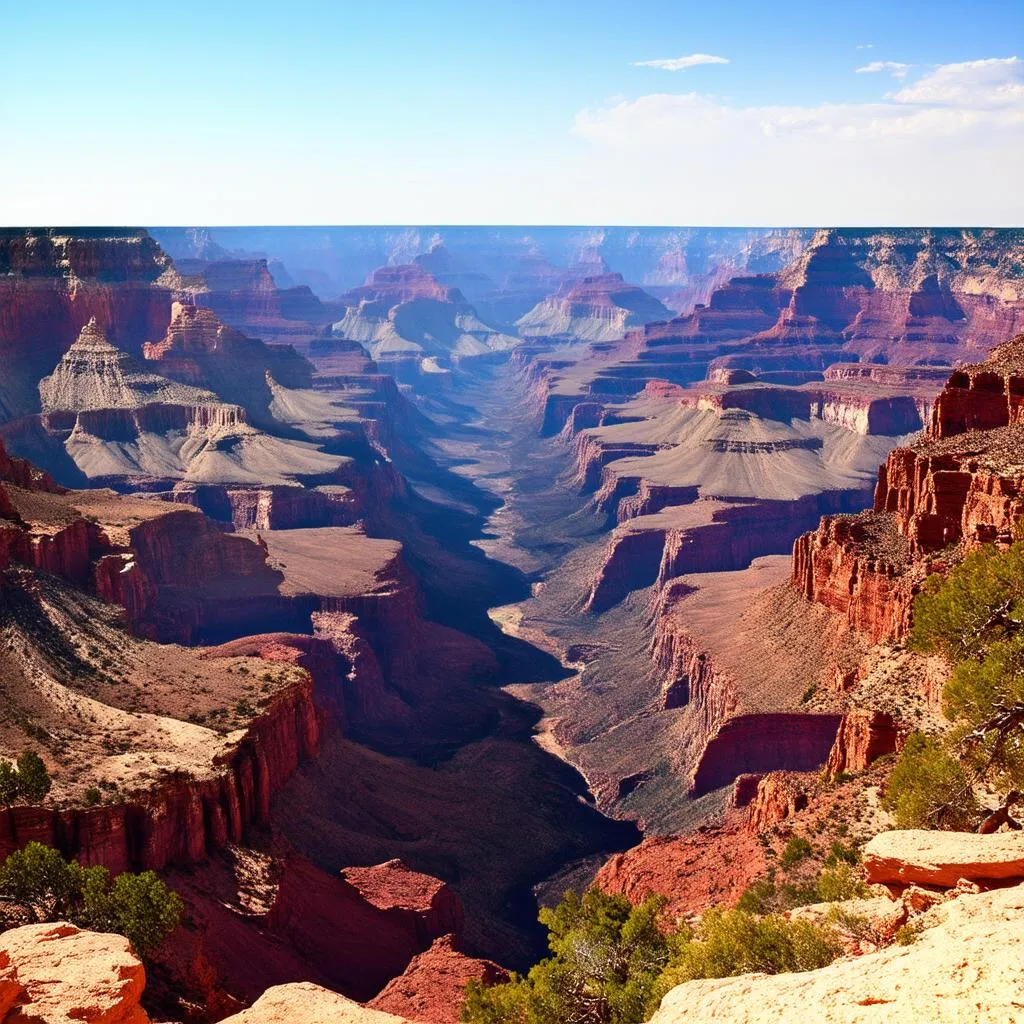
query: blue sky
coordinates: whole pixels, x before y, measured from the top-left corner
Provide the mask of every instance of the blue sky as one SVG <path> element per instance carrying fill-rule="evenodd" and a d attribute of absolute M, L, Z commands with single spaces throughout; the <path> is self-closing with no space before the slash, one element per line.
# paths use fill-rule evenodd
<path fill-rule="evenodd" d="M 747 223 L 1024 223 L 1024 192 L 1017 182 L 1024 157 L 1024 59 L 1024 3 L 767 3 L 576 2 L 307 2 L 75 2 L 0 0 L 0 223 Z"/>

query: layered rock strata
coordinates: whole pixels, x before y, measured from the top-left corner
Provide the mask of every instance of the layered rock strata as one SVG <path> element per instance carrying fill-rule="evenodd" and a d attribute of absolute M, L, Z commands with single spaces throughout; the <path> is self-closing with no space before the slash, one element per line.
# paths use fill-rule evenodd
<path fill-rule="evenodd" d="M 1005 546 L 1013 539 L 1017 521 L 1024 512 L 1024 472 L 1020 467 L 1021 427 L 1016 421 L 1016 391 L 1020 390 L 1022 338 L 996 349 L 989 361 L 955 371 L 937 400 L 930 425 L 924 436 L 911 446 L 894 450 L 879 471 L 873 511 L 854 518 L 824 518 L 816 532 L 798 538 L 793 553 L 793 583 L 810 599 L 833 609 L 876 642 L 903 637 L 909 627 L 912 597 L 929 571 L 938 571 L 986 542 Z"/>

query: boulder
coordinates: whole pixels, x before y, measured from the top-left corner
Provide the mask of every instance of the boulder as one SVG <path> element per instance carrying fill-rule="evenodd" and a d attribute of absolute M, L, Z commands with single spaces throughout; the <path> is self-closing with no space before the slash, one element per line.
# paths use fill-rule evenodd
<path fill-rule="evenodd" d="M 294 983 L 271 987 L 249 1009 L 225 1019 L 221 1024 L 410 1024 L 405 1018 L 367 1008 L 339 994 L 311 983 Z"/>
<path fill-rule="evenodd" d="M 895 945 L 860 957 L 845 958 L 816 971 L 775 975 L 751 974 L 730 978 L 689 982 L 669 991 L 650 1024 L 677 1024 L 718 1020 L 746 1024 L 768 1020 L 782 1024 L 802 1024 L 811 1019 L 817 1024 L 890 1024 L 931 1024 L 970 1021 L 1012 1021 L 1020 1018 L 1021 993 L 1024 988 L 1024 931 L 1019 926 L 1024 907 L 1024 887 L 1018 886 L 949 901 L 922 916 L 923 930 L 915 942 L 907 946 Z"/>
<path fill-rule="evenodd" d="M 0 934 L 0 961 L 8 964 L 0 970 L 0 1009 L 7 1009 L 2 1018 L 5 1023 L 18 1021 L 41 1024 L 148 1024 L 149 1018 L 139 1004 L 145 984 L 145 970 L 124 936 L 83 931 L 68 923 L 50 923 L 23 926 Z"/>
<path fill-rule="evenodd" d="M 953 887 L 962 879 L 977 882 L 998 882 L 1024 878 L 1024 832 L 995 833 L 988 835 L 920 830 L 901 830 L 881 833 L 868 842 L 863 851 L 863 862 L 868 882 L 900 885 L 917 884 L 936 887 Z"/>

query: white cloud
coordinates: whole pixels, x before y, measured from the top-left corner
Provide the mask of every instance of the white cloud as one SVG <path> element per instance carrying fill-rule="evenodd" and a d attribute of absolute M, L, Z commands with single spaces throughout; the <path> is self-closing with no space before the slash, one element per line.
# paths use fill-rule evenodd
<path fill-rule="evenodd" d="M 913 66 L 906 63 L 891 61 L 873 61 L 866 65 L 855 69 L 855 73 L 868 73 L 889 72 L 894 77 L 901 79 L 905 78 Z"/>
<path fill-rule="evenodd" d="M 699 65 L 722 64 L 730 63 L 728 58 L 706 54 L 697 53 L 677 58 L 665 59 L 658 59 L 633 62 L 633 66 L 640 67 L 648 67 L 670 71 L 682 71 Z"/>
<path fill-rule="evenodd" d="M 634 99 L 617 99 L 577 113 L 571 134 L 589 144 L 596 161 L 641 203 L 661 204 L 663 221 L 695 223 L 827 223 L 1010 224 L 1024 220 L 1024 191 L 1016 184 L 1024 154 L 1024 77 L 1020 62 L 1015 57 L 933 67 L 878 101 L 792 105 L 736 105 L 697 92 L 648 94 Z"/>
<path fill-rule="evenodd" d="M 994 58 L 937 66 L 915 82 L 889 97 L 897 103 L 973 108 L 1024 107 L 1024 62 L 1016 57 Z"/>
<path fill-rule="evenodd" d="M 874 49 L 874 43 L 868 43 L 866 44 L 857 44 L 855 48 L 859 50 L 868 49 Z"/>

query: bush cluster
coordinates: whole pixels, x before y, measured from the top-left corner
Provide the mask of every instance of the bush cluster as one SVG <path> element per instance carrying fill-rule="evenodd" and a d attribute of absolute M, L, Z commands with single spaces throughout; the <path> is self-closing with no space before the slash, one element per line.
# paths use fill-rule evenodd
<path fill-rule="evenodd" d="M 58 851 L 34 841 L 9 856 L 0 867 L 0 897 L 29 908 L 39 921 L 67 920 L 81 927 L 102 932 L 116 932 L 127 937 L 138 954 L 145 955 L 179 924 L 183 908 L 180 898 L 152 871 L 138 873 L 124 872 L 114 877 L 102 866 L 82 867 L 76 861 L 66 861 Z"/>
<path fill-rule="evenodd" d="M 842 951 L 835 930 L 805 922 L 790 922 L 775 914 L 763 916 L 741 910 L 708 911 L 695 928 L 686 927 L 666 936 L 658 923 L 665 901 L 655 896 L 634 907 L 625 897 L 591 889 L 581 898 L 569 892 L 555 910 L 542 910 L 540 920 L 548 927 L 551 956 L 534 966 L 526 977 L 513 977 L 508 983 L 489 987 L 470 981 L 461 1017 L 463 1024 L 636 1024 L 648 1018 L 668 989 L 689 979 L 733 976 L 755 970 L 770 973 L 813 969 L 829 963 Z"/>

